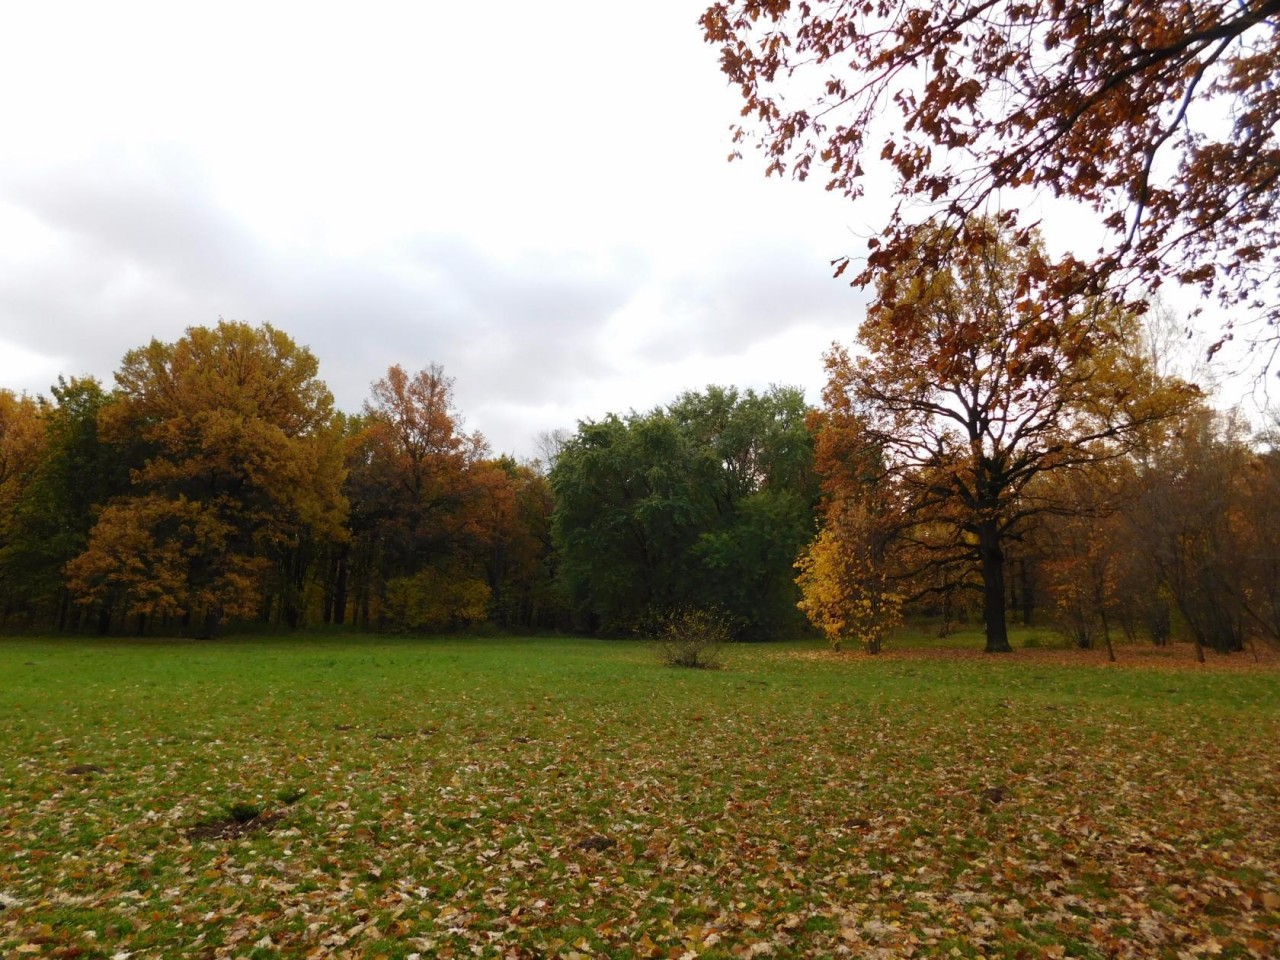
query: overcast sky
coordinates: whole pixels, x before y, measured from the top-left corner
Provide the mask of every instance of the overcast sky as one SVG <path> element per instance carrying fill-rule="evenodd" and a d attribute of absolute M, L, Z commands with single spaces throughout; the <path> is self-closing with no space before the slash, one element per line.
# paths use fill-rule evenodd
<path fill-rule="evenodd" d="M 815 187 L 765 179 L 758 159 L 728 165 L 728 128 L 739 107 L 697 25 L 702 0 L 652 0 L 640 7 L 587 0 L 502 0 L 480 4 L 431 2 L 378 4 L 22 4 L 6 8 L 0 40 L 0 386 L 45 393 L 58 374 L 94 374 L 108 383 L 125 350 L 224 318 L 276 325 L 313 350 L 341 408 L 355 411 L 390 363 L 417 370 L 437 361 L 453 376 L 466 427 L 483 431 L 497 450 L 531 455 L 536 433 L 612 412 L 647 408 L 709 383 L 764 387 L 773 382 L 802 385 L 816 400 L 823 350 L 833 338 L 850 339 L 863 310 L 861 294 L 830 278 L 829 260 L 862 247 L 868 216 Z"/>
<path fill-rule="evenodd" d="M 764 178 L 758 156 L 728 165 L 728 129 L 740 108 L 696 22 L 705 0 L 650 0 L 641 6 L 585 0 L 328 4 L 42 3 L 7 5 L 0 30 L 0 387 L 45 393 L 58 374 L 93 374 L 108 383 L 126 350 L 221 318 L 273 324 L 313 350 L 341 408 L 358 411 L 372 382 L 397 362 L 411 372 L 439 362 L 452 377 L 467 428 L 483 431 L 497 452 L 532 455 L 536 434 L 615 411 L 649 408 L 711 383 L 765 388 L 771 383 L 800 385 L 815 402 L 822 384 L 821 354 L 833 339 L 850 340 L 863 313 L 863 294 L 830 277 L 830 259 L 861 250 L 885 208 L 875 201 L 855 207 L 811 184 Z"/>

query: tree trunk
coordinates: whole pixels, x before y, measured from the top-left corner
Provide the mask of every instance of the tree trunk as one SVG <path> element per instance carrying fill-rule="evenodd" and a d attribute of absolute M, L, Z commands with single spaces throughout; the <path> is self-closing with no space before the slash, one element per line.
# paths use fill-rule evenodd
<path fill-rule="evenodd" d="M 344 544 L 338 551 L 336 577 L 334 588 L 333 608 L 333 622 L 339 625 L 345 624 L 348 599 L 348 578 L 349 574 L 348 557 L 348 548 Z"/>
<path fill-rule="evenodd" d="M 1105 606 L 1100 606 L 1100 615 L 1102 628 L 1109 662 L 1116 662 L 1116 657 L 1112 641 L 1109 630 L 1109 623 Z"/>
<path fill-rule="evenodd" d="M 1004 558 L 1000 543 L 999 531 L 995 520 L 984 520 L 978 528 L 984 595 L 983 609 L 986 634 L 985 652 L 992 653 L 1013 652 L 1008 639 L 1005 602 Z"/>
<path fill-rule="evenodd" d="M 1022 620 L 1023 626 L 1031 626 L 1035 603 L 1034 591 L 1027 560 L 1024 558 L 1019 561 L 1019 570 L 1021 582 Z"/>
<path fill-rule="evenodd" d="M 223 612 L 220 605 L 215 604 L 207 610 L 204 623 L 204 630 L 199 639 L 203 639 L 214 640 L 218 638 L 222 622 Z"/>

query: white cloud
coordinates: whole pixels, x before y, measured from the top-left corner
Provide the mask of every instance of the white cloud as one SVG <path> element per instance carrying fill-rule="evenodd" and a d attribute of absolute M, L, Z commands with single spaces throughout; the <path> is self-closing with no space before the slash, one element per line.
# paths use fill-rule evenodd
<path fill-rule="evenodd" d="M 739 107 L 696 23 L 702 3 L 656 0 L 640 9 L 586 0 L 496 0 L 488 4 L 369 3 L 360 5 L 224 3 L 204 7 L 166 3 L 31 3 L 9 11 L 0 41 L 0 87 L 24 93 L 0 101 L 0 383 L 42 392 L 58 373 L 96 375 L 107 381 L 127 349 L 223 318 L 277 325 L 314 351 L 341 407 L 358 410 L 371 382 L 395 362 L 415 370 L 437 361 L 457 380 L 457 398 L 470 428 L 485 431 L 497 449 L 531 454 L 536 432 L 631 408 L 644 409 L 711 382 L 762 387 L 777 381 L 819 390 L 822 351 L 834 337 L 850 338 L 861 313 L 861 297 L 828 275 L 830 258 L 859 251 L 867 216 L 814 186 L 765 179 L 756 160 L 726 165 L 727 129 Z"/>

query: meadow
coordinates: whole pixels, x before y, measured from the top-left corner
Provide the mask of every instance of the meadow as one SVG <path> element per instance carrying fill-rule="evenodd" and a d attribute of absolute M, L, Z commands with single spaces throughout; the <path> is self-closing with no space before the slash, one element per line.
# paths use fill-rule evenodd
<path fill-rule="evenodd" d="M 1111 667 L 1094 655 L 1036 649 L 993 658 L 950 649 L 921 649 L 873 657 L 833 654 L 811 643 L 732 646 L 719 671 L 665 669 L 642 643 L 560 639 L 297 637 L 216 641 L 0 640 L 0 956 L 86 958 L 388 957 L 1272 957 L 1280 955 L 1280 671 L 1245 654 L 1196 667 L 1188 656 L 1130 657 Z"/>

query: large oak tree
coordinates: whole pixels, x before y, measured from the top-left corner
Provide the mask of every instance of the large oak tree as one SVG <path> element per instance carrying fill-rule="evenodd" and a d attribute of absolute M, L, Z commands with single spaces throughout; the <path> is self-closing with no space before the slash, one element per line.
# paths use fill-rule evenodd
<path fill-rule="evenodd" d="M 1037 244 L 1022 246 L 988 221 L 974 221 L 956 242 L 949 266 L 939 266 L 930 254 L 943 227 L 922 227 L 923 243 L 894 278 L 895 299 L 880 299 L 858 331 L 864 354 L 856 358 L 837 345 L 827 356 L 826 422 L 843 433 L 840 444 L 818 444 L 833 454 L 821 460 L 828 504 L 843 510 L 841 488 L 873 483 L 880 509 L 871 513 L 887 528 L 880 537 L 892 541 L 899 591 L 927 593 L 959 583 L 966 565 L 980 571 L 988 652 L 1009 651 L 1005 613 L 1004 550 L 1036 513 L 1069 507 L 1041 494 L 1032 482 L 1046 472 L 1082 470 L 1123 454 L 1148 438 L 1154 426 L 1183 409 L 1195 391 L 1154 376 L 1140 348 L 1138 318 L 1102 297 L 1082 298 L 1062 309 L 1051 337 L 1039 332 L 1046 319 L 1022 283 L 1028 261 L 1045 259 Z M 940 577 L 939 571 L 958 569 L 962 572 Z"/>

